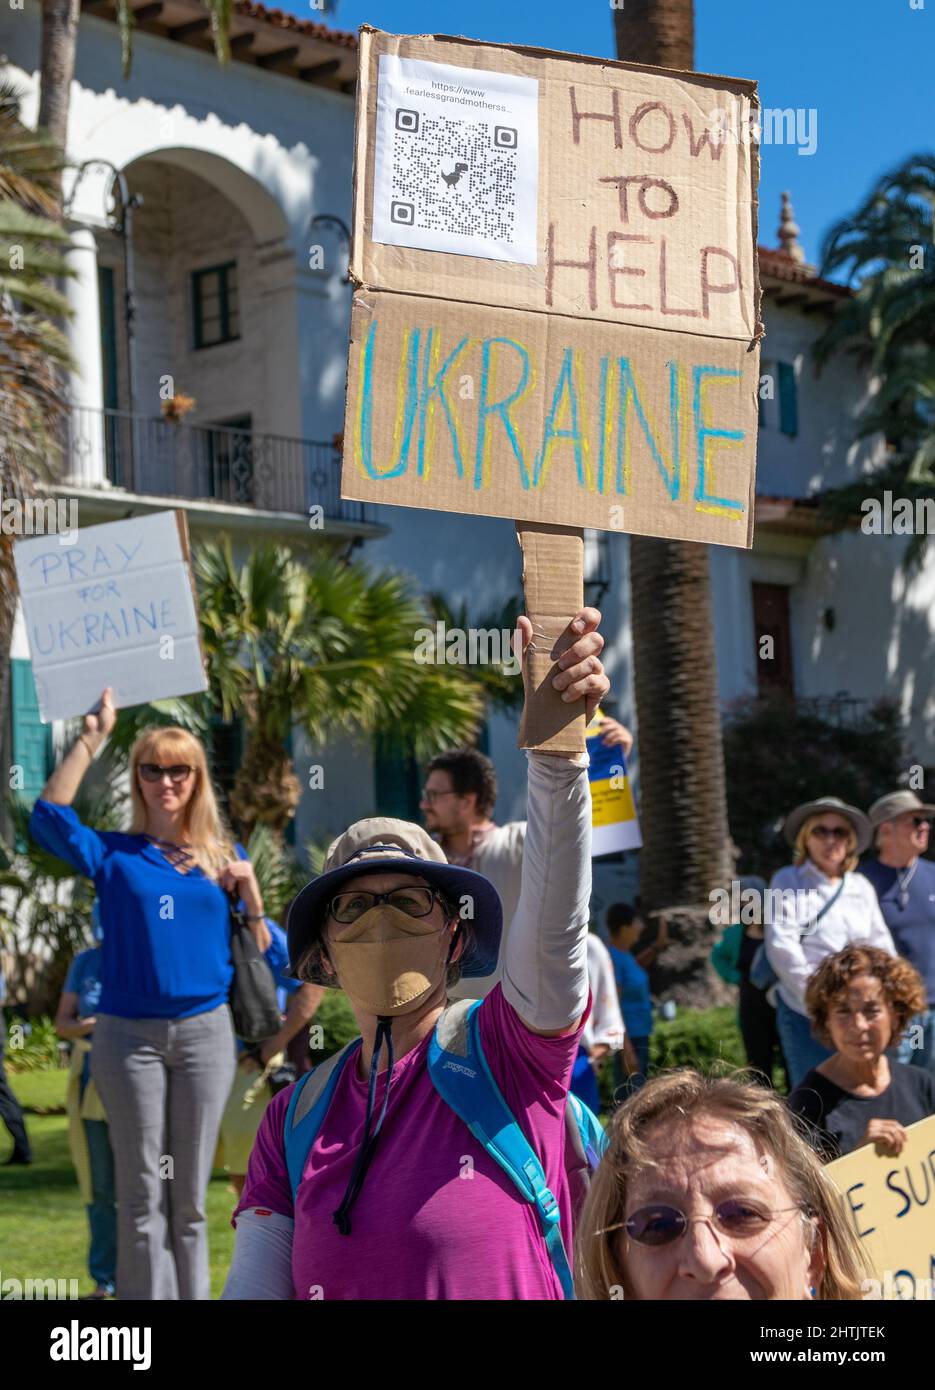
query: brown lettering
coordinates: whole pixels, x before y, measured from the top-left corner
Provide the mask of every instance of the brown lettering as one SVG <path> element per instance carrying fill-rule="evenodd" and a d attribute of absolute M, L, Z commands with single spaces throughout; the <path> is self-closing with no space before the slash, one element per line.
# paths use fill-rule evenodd
<path fill-rule="evenodd" d="M 710 125 L 706 127 L 696 143 L 694 136 L 694 129 L 688 113 L 683 113 L 682 119 L 688 134 L 691 153 L 693 157 L 697 157 L 703 148 L 707 145 L 714 160 L 719 160 L 727 139 L 727 132 L 720 128 L 712 132 Z"/>
<path fill-rule="evenodd" d="M 639 242 L 651 244 L 651 237 L 634 234 L 622 234 L 611 230 L 607 236 L 608 269 L 611 304 L 618 309 L 652 310 L 652 305 L 648 303 L 634 303 L 617 301 L 615 290 L 615 276 L 620 275 L 645 276 L 645 269 L 634 267 L 621 267 L 614 264 L 614 248 L 616 242 Z"/>
<path fill-rule="evenodd" d="M 660 312 L 665 315 L 673 315 L 691 317 L 698 317 L 701 311 L 697 309 L 693 310 L 681 309 L 670 309 L 667 305 L 667 246 L 665 237 L 660 237 L 659 271 L 660 293 Z"/>
<path fill-rule="evenodd" d="M 613 113 L 598 113 L 578 110 L 575 87 L 571 86 L 569 90 L 571 105 L 573 141 L 576 146 L 580 143 L 580 122 L 586 119 L 612 122 L 614 129 L 614 142 L 617 149 L 622 148 L 623 140 L 619 96 L 618 91 L 614 89 L 611 93 Z"/>
<path fill-rule="evenodd" d="M 701 269 L 702 311 L 705 318 L 709 318 L 709 299 L 711 294 L 724 294 L 741 290 L 741 279 L 739 265 L 735 257 L 725 249 L 707 246 L 702 248 L 701 255 Z M 708 261 L 710 257 L 716 255 L 726 257 L 734 268 L 734 278 L 731 284 L 711 284 L 708 273 Z"/>
<path fill-rule="evenodd" d="M 588 269 L 589 304 L 592 312 L 597 311 L 597 263 L 596 226 L 592 226 L 590 233 L 589 248 L 589 258 L 585 261 L 555 259 L 555 223 L 549 223 L 546 252 L 546 302 L 549 307 L 553 305 L 554 272 L 556 267 Z"/>
<path fill-rule="evenodd" d="M 643 151 L 653 153 L 665 153 L 672 145 L 675 138 L 676 129 L 673 115 L 665 105 L 659 102 L 647 102 L 640 105 L 630 118 L 629 127 L 630 138 Z M 661 146 L 655 147 L 642 144 L 638 137 L 639 127 L 644 117 L 657 110 L 661 111 L 669 122 L 669 136 L 667 142 Z"/>
<path fill-rule="evenodd" d="M 640 208 L 644 215 L 651 219 L 667 218 L 673 216 L 679 207 L 679 199 L 673 187 L 666 180 L 640 175 L 602 177 L 599 181 L 615 184 L 618 188 L 620 211 L 620 220 L 625 224 L 629 224 L 628 209 L 627 186 L 632 183 L 640 184 L 638 195 Z M 669 210 L 655 211 L 649 207 L 646 197 L 646 191 L 653 186 L 665 189 L 669 199 Z"/>

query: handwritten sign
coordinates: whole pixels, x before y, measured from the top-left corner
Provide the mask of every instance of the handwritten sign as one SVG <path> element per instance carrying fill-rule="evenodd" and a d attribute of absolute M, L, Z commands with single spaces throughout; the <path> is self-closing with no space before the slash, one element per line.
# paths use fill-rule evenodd
<path fill-rule="evenodd" d="M 342 496 L 370 501 L 751 546 L 761 324 L 755 245 L 757 146 L 750 134 L 758 107 L 754 83 L 443 37 L 400 37 L 363 29 L 361 38 L 352 274 L 358 283 L 352 312 Z"/>
<path fill-rule="evenodd" d="M 864 1291 L 867 1298 L 908 1299 L 935 1299 L 935 1115 L 907 1127 L 908 1141 L 898 1158 L 878 1155 L 874 1145 L 865 1146 L 827 1165 L 826 1170 L 842 1193 L 846 1214 L 869 1256 L 874 1277 Z"/>
<path fill-rule="evenodd" d="M 169 511 L 80 529 L 73 545 L 61 545 L 57 535 L 18 541 L 14 553 L 42 722 L 87 713 L 96 706 L 102 690 L 110 684 L 118 708 L 203 690 L 207 687 L 188 557 L 184 514 Z"/>
<path fill-rule="evenodd" d="M 642 841 L 631 784 L 622 747 L 607 747 L 600 740 L 600 726 L 604 717 L 598 708 L 586 730 L 586 745 L 589 756 L 589 776 L 592 806 L 592 857 L 642 847 Z"/>

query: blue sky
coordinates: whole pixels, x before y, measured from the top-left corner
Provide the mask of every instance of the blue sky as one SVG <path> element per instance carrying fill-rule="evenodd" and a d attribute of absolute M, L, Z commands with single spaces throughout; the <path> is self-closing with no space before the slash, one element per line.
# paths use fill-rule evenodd
<path fill-rule="evenodd" d="M 923 0 L 924 9 L 913 9 L 909 0 L 695 0 L 697 70 L 757 79 L 763 107 L 813 109 L 817 112 L 817 149 L 809 156 L 783 145 L 763 146 L 760 193 L 760 241 L 776 247 L 781 190 L 790 189 L 807 257 L 816 261 L 823 234 L 831 223 L 861 203 L 876 176 L 911 154 L 935 146 L 935 79 L 935 0 Z M 400 33 L 444 32 L 501 42 L 523 43 L 613 57 L 612 15 L 609 0 L 397 0 L 339 0 L 331 25 L 354 30 L 363 22 Z M 285 0 L 284 8 L 303 17 L 320 20 L 320 12 L 305 0 Z"/>

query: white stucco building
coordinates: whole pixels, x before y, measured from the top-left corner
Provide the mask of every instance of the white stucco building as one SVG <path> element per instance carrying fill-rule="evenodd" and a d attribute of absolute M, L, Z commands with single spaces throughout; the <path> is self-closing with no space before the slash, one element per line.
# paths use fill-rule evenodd
<path fill-rule="evenodd" d="M 69 289 L 76 315 L 70 331 L 82 373 L 74 378 L 69 496 L 78 496 L 85 525 L 167 505 L 186 508 L 193 539 L 227 530 L 241 547 L 266 536 L 309 547 L 308 506 L 324 505 L 328 535 L 353 543 L 371 564 L 397 567 L 481 616 L 520 591 L 519 555 L 511 523 L 341 502 L 335 437 L 341 430 L 351 285 L 346 282 L 357 38 L 241 0 L 234 0 L 232 63 L 222 70 L 211 49 L 203 7 L 191 0 L 137 6 L 132 76 L 123 81 L 113 7 L 103 0 L 83 8 L 67 149 L 77 165 L 100 160 L 66 182 L 79 278 Z M 854 421 L 868 387 L 847 356 L 815 378 L 809 348 L 846 290 L 818 279 L 803 263 L 787 208 L 780 250 L 760 252 L 766 331 L 762 368 L 776 384 L 761 421 L 755 546 L 752 551 L 710 548 L 721 700 L 728 701 L 771 679 L 802 696 L 898 697 L 915 761 L 935 765 L 933 608 L 935 563 L 908 585 L 899 570 L 904 539 L 824 531 L 809 500 L 823 487 L 852 479 L 879 457 L 881 442 L 854 443 Z M 317 752 L 295 733 L 295 761 L 325 765 L 325 787 L 305 795 L 295 832 L 298 843 L 340 828 L 357 814 L 408 809 L 415 769 L 380 767 L 369 744 Z M 616 714 L 633 723 L 626 536 L 589 537 L 590 594 L 603 607 Z M 25 95 L 24 118 L 36 119 L 39 6 L 28 0 L 24 12 L 6 12 L 0 44 Z M 523 814 L 523 767 L 511 721 L 494 716 L 486 736 L 501 775 L 500 820 Z M 20 623 L 12 652 L 19 674 L 13 745 L 42 744 L 26 707 L 28 652 Z M 116 171 L 133 206 L 127 236 L 118 235 L 106 205 Z M 193 397 L 197 405 L 180 427 L 159 416 L 167 377 L 172 391 Z M 757 658 L 758 638 L 773 634 L 778 655 L 768 670 Z M 127 329 L 128 272 L 134 318 Z"/>

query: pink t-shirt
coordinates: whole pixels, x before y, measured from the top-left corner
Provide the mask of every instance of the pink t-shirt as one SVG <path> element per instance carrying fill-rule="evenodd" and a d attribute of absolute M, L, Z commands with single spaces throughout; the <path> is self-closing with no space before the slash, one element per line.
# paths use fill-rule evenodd
<path fill-rule="evenodd" d="M 343 1198 L 363 1134 L 368 1089 L 352 1062 L 343 1068 L 326 1118 L 306 1162 L 295 1211 L 283 1151 L 283 1125 L 292 1087 L 280 1092 L 269 1105 L 256 1137 L 241 1200 L 234 1214 L 255 1206 L 295 1218 L 292 1263 L 295 1297 L 349 1300 L 561 1299 L 562 1294 L 543 1240 L 538 1215 L 433 1088 L 427 1071 L 428 1037 L 394 1065 L 390 1100 L 377 1148 L 351 1215 L 351 1235 L 342 1237 L 331 1217 Z M 571 1210 L 564 1166 L 564 1112 L 581 1029 L 558 1038 L 543 1038 L 526 1028 L 497 985 L 479 1007 L 482 1049 L 509 1108 L 542 1161 L 549 1187 L 560 1203 L 562 1233 L 571 1258 Z M 375 1113 L 379 1113 L 386 1081 L 385 1071 L 378 1079 Z"/>

